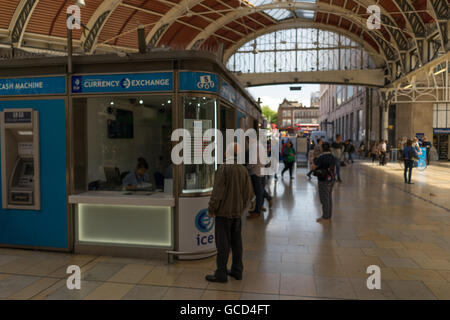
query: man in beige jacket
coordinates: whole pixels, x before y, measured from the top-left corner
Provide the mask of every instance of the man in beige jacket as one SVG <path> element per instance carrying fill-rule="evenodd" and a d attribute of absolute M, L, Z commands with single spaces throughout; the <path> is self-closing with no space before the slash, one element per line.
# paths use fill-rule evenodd
<path fill-rule="evenodd" d="M 221 164 L 215 174 L 214 185 L 208 208 L 210 217 L 215 217 L 215 237 L 217 252 L 217 269 L 213 275 L 206 275 L 206 280 L 212 282 L 227 282 L 229 275 L 238 280 L 242 280 L 243 266 L 242 258 L 243 252 L 241 229 L 241 217 L 244 212 L 249 206 L 254 194 L 248 171 L 243 165 L 237 164 L 238 144 L 233 144 L 227 153 L 227 158 L 234 157 L 234 164 Z M 232 266 L 230 272 L 226 269 L 230 250 L 232 251 Z"/>

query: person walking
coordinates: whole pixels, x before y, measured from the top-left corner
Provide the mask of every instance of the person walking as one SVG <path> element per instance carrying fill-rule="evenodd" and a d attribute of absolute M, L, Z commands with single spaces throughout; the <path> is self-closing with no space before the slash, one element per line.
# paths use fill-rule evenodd
<path fill-rule="evenodd" d="M 310 180 L 311 178 L 311 174 L 315 171 L 312 169 L 314 162 L 314 160 L 319 157 L 322 153 L 323 152 L 322 147 L 323 142 L 321 138 L 317 139 L 317 143 L 314 148 L 313 153 L 313 159 L 310 167 L 311 169 L 307 174 L 307 176 Z"/>
<path fill-rule="evenodd" d="M 248 158 L 249 160 L 247 166 L 250 176 L 255 196 L 255 203 L 254 210 L 250 211 L 248 218 L 255 218 L 260 216 L 263 209 L 265 186 L 264 177 L 261 169 L 265 167 L 261 163 L 259 155 L 259 151 L 257 149 L 256 159 L 255 163 L 251 163 L 250 159 L 252 158 L 249 154 Z M 258 147 L 261 149 L 262 145 L 258 143 Z"/>
<path fill-rule="evenodd" d="M 403 151 L 404 165 L 404 182 L 408 184 L 413 184 L 411 181 L 412 172 L 414 165 L 414 161 L 418 156 L 418 154 L 416 150 L 413 145 L 412 139 L 408 139 L 405 146 Z"/>
<path fill-rule="evenodd" d="M 427 165 L 430 165 L 431 153 L 432 145 L 430 141 L 429 142 L 426 136 L 423 137 L 422 147 L 425 147 L 426 149 L 426 157 Z"/>
<path fill-rule="evenodd" d="M 293 172 L 293 168 L 295 161 L 295 151 L 294 149 L 291 141 L 288 141 L 285 148 L 284 153 L 284 158 L 285 166 L 283 170 L 282 169 L 281 177 L 283 178 L 285 171 L 289 170 L 290 178 L 290 179 L 294 179 Z"/>
<path fill-rule="evenodd" d="M 344 146 L 342 142 L 342 136 L 339 134 L 336 135 L 336 140 L 331 145 L 331 153 L 336 159 L 336 164 L 335 162 L 336 168 L 337 182 L 342 182 L 340 174 L 341 162 L 342 154 L 344 150 Z"/>
<path fill-rule="evenodd" d="M 382 166 L 384 166 L 386 163 L 386 156 L 387 148 L 386 141 L 382 139 L 381 138 L 378 148 L 378 152 L 380 156 L 380 160 L 379 164 Z"/>
<path fill-rule="evenodd" d="M 226 154 L 227 158 L 234 158 L 234 164 L 221 164 L 215 174 L 215 178 L 214 185 L 208 207 L 209 217 L 215 217 L 215 239 L 217 251 L 216 263 L 218 267 L 213 275 L 206 275 L 205 279 L 210 282 L 220 282 L 224 283 L 228 281 L 228 275 L 233 277 L 238 280 L 242 280 L 243 268 L 243 261 L 242 263 L 243 250 L 241 230 L 242 223 L 241 218 L 242 213 L 247 209 L 254 196 L 250 178 L 247 170 L 243 165 L 237 164 L 238 144 L 232 144 L 229 151 Z M 227 267 L 230 249 L 232 253 L 232 265 L 229 273 Z"/>
<path fill-rule="evenodd" d="M 335 181 L 336 163 L 338 160 L 330 151 L 330 144 L 325 142 L 322 146 L 323 152 L 319 157 L 315 159 L 314 169 L 318 178 L 318 191 L 323 213 L 321 218 L 316 219 L 317 222 L 331 221 L 332 213 L 332 194 L 333 186 Z"/>
<path fill-rule="evenodd" d="M 353 165 L 354 161 L 353 158 L 353 154 L 355 151 L 355 147 L 351 139 L 349 139 L 348 142 L 348 161 L 352 163 Z"/>
<path fill-rule="evenodd" d="M 378 149 L 378 145 L 377 141 L 374 141 L 370 150 L 370 155 L 372 159 L 372 163 L 374 163 L 378 155 L 379 150 Z"/>

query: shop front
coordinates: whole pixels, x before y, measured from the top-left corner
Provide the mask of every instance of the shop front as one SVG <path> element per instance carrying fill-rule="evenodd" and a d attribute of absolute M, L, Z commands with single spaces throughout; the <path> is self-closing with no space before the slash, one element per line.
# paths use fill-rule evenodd
<path fill-rule="evenodd" d="M 450 103 L 437 103 L 433 105 L 433 146 L 437 153 L 437 160 L 450 160 L 450 151 L 449 147 L 450 133 Z"/>
<path fill-rule="evenodd" d="M 213 163 L 197 162 L 175 164 L 172 160 L 172 149 L 183 139 L 171 139 L 175 129 L 186 129 L 189 133 L 200 132 L 201 149 L 192 145 L 191 153 L 193 158 L 201 154 L 206 146 L 212 143 L 217 147 L 217 142 L 203 134 L 210 129 L 223 132 L 227 129 L 257 127 L 262 119 L 260 107 L 235 78 L 211 55 L 186 52 L 171 52 L 125 57 L 110 56 L 73 57 L 74 75 L 61 75 L 62 92 L 42 92 L 38 99 L 27 95 L 0 101 L 0 110 L 23 108 L 39 112 L 40 171 L 40 189 L 41 209 L 2 208 L 0 212 L 0 243 L 8 246 L 19 245 L 43 248 L 61 248 L 79 253 L 147 258 L 161 257 L 199 258 L 215 254 L 214 219 L 209 217 L 207 209 L 217 167 L 217 155 Z M 46 64 L 66 69 L 65 59 L 44 59 L 30 63 L 45 69 Z M 33 131 L 29 128 L 16 126 L 19 131 Z"/>

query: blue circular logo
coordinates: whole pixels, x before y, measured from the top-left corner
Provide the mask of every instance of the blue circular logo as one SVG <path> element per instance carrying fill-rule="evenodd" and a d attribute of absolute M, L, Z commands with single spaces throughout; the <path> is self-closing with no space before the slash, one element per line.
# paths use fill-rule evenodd
<path fill-rule="evenodd" d="M 199 231 L 204 233 L 208 232 L 214 227 L 215 219 L 210 217 L 208 214 L 208 210 L 206 209 L 202 209 L 197 215 L 195 219 L 195 224 L 197 228 Z"/>
<path fill-rule="evenodd" d="M 122 87 L 126 89 L 129 89 L 131 85 L 131 83 L 130 79 L 126 78 L 124 78 L 121 83 Z"/>

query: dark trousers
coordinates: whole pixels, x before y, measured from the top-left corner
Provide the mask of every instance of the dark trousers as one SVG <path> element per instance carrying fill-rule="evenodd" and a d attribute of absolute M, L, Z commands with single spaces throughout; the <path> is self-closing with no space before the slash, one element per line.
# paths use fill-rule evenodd
<path fill-rule="evenodd" d="M 380 165 L 385 165 L 386 163 L 386 152 L 381 152 L 380 157 Z"/>
<path fill-rule="evenodd" d="M 412 160 L 405 160 L 404 163 L 404 178 L 405 182 L 411 182 L 412 170 L 414 165 L 414 161 Z M 407 175 L 408 173 L 408 177 Z"/>
<path fill-rule="evenodd" d="M 323 214 L 322 217 L 324 219 L 330 219 L 332 216 L 332 188 L 333 190 L 334 181 L 319 181 L 318 184 L 319 195 L 320 201 L 322 205 Z"/>
<path fill-rule="evenodd" d="M 283 176 L 285 172 L 285 171 L 289 170 L 290 177 L 294 176 L 293 175 L 293 168 L 294 162 L 287 162 L 286 160 L 285 165 L 284 169 L 283 169 L 281 174 L 282 176 L 283 178 Z"/>
<path fill-rule="evenodd" d="M 431 152 L 430 153 L 431 149 L 427 149 L 426 151 L 426 155 L 427 165 L 428 165 L 430 164 Z"/>
<path fill-rule="evenodd" d="M 337 158 L 336 159 L 336 171 L 337 179 L 340 180 L 341 180 L 340 172 L 341 164 L 341 160 Z"/>
<path fill-rule="evenodd" d="M 262 181 L 262 177 L 257 176 L 255 175 L 251 175 L 251 178 L 252 184 L 256 199 L 255 202 L 255 212 L 257 213 L 261 213 L 261 208 L 264 200 L 263 195 L 264 197 L 264 191 Z"/>
<path fill-rule="evenodd" d="M 263 176 L 261 180 L 262 180 L 263 195 L 262 204 L 263 206 L 264 200 L 265 198 L 268 201 L 270 201 L 272 198 L 269 194 L 266 189 L 266 186 L 267 176 Z"/>
<path fill-rule="evenodd" d="M 231 272 L 235 275 L 242 276 L 243 270 L 243 261 L 242 263 L 243 250 L 241 230 L 241 218 L 237 218 L 215 217 L 215 238 L 217 251 L 217 255 L 216 259 L 217 263 L 217 269 L 214 275 L 219 279 L 227 279 L 228 271 L 227 266 L 230 250 L 232 251 L 232 263 Z"/>
<path fill-rule="evenodd" d="M 349 152 L 348 155 L 348 160 L 352 162 L 350 163 L 354 163 L 353 156 L 352 152 Z"/>

